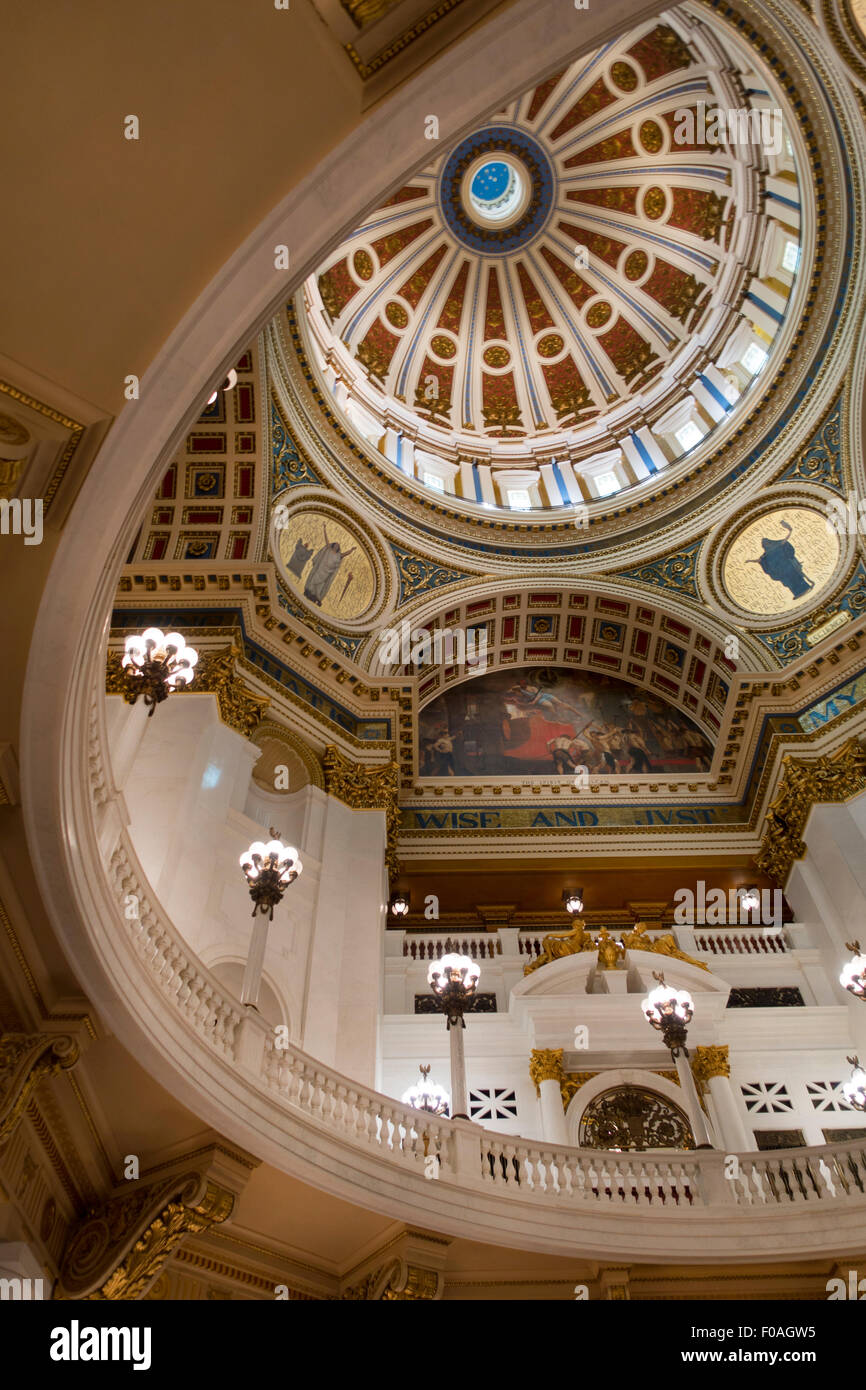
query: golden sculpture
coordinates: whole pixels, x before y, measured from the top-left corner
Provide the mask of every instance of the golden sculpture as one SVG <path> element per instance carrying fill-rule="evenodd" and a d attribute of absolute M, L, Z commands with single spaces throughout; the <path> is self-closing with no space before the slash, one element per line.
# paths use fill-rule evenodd
<path fill-rule="evenodd" d="M 577 917 L 571 930 L 563 933 L 550 933 L 543 938 L 542 950 L 539 956 L 524 967 L 524 975 L 531 973 L 546 963 L 585 951 L 596 950 L 596 944 L 591 934 L 585 930 L 583 920 Z"/>
<path fill-rule="evenodd" d="M 806 846 L 801 837 L 812 806 L 818 803 L 837 803 L 845 801 L 866 789 L 866 747 L 855 737 L 831 754 L 808 760 L 787 755 L 782 758 L 783 774 L 776 797 L 771 803 L 766 818 L 760 853 L 755 860 L 757 867 L 780 884 L 784 883 L 795 860 L 805 857 Z"/>
<path fill-rule="evenodd" d="M 637 922 L 633 930 L 621 939 L 623 947 L 626 951 L 640 951 L 657 953 L 686 962 L 706 971 L 710 969 L 708 965 L 689 956 L 678 948 L 673 933 L 668 933 L 653 940 L 647 934 L 650 925 L 645 922 Z"/>
<path fill-rule="evenodd" d="M 601 927 L 597 940 L 598 954 L 598 967 L 606 970 L 616 969 L 624 957 L 625 952 L 622 944 L 611 937 L 606 927 Z"/>

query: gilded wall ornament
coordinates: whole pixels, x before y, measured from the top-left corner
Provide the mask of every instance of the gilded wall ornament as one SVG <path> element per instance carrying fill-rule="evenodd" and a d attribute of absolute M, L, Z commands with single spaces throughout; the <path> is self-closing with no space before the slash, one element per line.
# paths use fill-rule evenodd
<path fill-rule="evenodd" d="M 7 1141 L 21 1118 L 32 1095 L 43 1081 L 63 1070 L 70 1070 L 79 1058 L 79 1048 L 75 1039 L 68 1035 L 46 1034 L 3 1033 L 0 1037 L 0 1146 Z"/>
<path fill-rule="evenodd" d="M 622 944 L 626 951 L 650 952 L 667 956 L 695 966 L 708 972 L 709 966 L 689 956 L 677 947 L 674 935 L 671 933 L 652 939 L 646 934 L 649 930 L 649 924 L 645 922 L 637 922 L 633 930 L 623 937 Z"/>
<path fill-rule="evenodd" d="M 235 1194 L 195 1172 L 184 1173 L 141 1185 L 109 1199 L 100 1210 L 91 1210 L 71 1233 L 62 1261 L 60 1279 L 62 1299 L 133 1300 L 141 1298 L 160 1273 L 168 1256 L 187 1236 L 197 1234 L 229 1218 L 235 1203 Z"/>
<path fill-rule="evenodd" d="M 729 1045 L 709 1046 L 698 1046 L 692 1049 L 690 1058 L 693 1077 L 700 1083 L 707 1083 L 713 1078 L 730 1076 Z"/>
<path fill-rule="evenodd" d="M 387 838 L 385 860 L 390 879 L 398 873 L 397 850 L 400 817 L 397 802 L 399 779 L 398 765 L 395 761 L 370 767 L 347 758 L 335 745 L 328 745 L 322 759 L 326 791 L 354 809 L 380 809 L 385 812 Z"/>
<path fill-rule="evenodd" d="M 795 860 L 805 857 L 807 847 L 801 837 L 812 807 L 820 803 L 841 803 L 866 790 L 866 747 L 854 737 L 832 754 L 808 760 L 787 755 L 782 758 L 783 773 L 779 789 L 767 812 L 760 851 L 755 860 L 756 866 L 782 886 L 785 882 Z"/>

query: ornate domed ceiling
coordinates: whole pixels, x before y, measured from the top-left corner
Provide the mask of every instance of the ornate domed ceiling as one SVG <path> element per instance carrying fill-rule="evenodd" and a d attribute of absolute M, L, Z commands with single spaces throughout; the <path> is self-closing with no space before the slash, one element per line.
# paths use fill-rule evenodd
<path fill-rule="evenodd" d="M 399 469 L 435 490 L 479 506 L 529 510 L 586 504 L 650 480 L 728 423 L 766 363 L 795 287 L 799 254 L 799 190 L 790 130 L 779 101 L 744 49 L 719 30 L 676 11 L 554 74 L 435 159 L 378 208 L 311 278 L 296 306 L 311 357 L 350 424 Z"/>

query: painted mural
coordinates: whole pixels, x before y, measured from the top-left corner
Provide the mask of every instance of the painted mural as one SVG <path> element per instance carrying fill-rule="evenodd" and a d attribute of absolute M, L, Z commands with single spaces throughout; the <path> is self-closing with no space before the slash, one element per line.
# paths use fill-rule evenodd
<path fill-rule="evenodd" d="M 419 771 L 421 776 L 524 775 L 573 776 L 583 766 L 594 775 L 671 773 L 709 770 L 713 749 L 704 735 L 683 713 L 656 696 L 615 678 L 557 668 L 525 668 L 490 673 L 444 692 L 421 712 L 419 728 Z"/>

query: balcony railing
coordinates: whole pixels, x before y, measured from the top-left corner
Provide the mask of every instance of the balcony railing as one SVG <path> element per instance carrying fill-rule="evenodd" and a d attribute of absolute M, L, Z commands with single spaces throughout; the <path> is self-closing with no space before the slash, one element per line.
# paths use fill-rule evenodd
<path fill-rule="evenodd" d="M 195 956 L 155 899 L 114 804 L 99 752 L 91 741 L 90 773 L 97 825 L 76 860 L 82 872 L 76 880 L 93 968 L 103 971 L 106 1018 L 121 1040 L 138 1052 L 155 1076 L 236 1142 L 299 1179 L 368 1209 L 468 1238 L 545 1252 L 675 1261 L 691 1259 L 699 1245 L 703 1257 L 737 1259 L 853 1254 L 866 1247 L 866 1139 L 814 1148 L 733 1155 L 718 1151 L 622 1153 L 564 1147 L 494 1133 L 468 1121 L 430 1117 L 353 1081 L 278 1038 L 257 1014 L 245 1009 Z M 621 1212 L 640 1209 L 642 1221 L 622 1225 Z M 126 915 L 130 893 L 139 901 L 138 917 Z"/>

